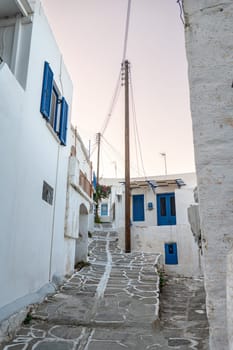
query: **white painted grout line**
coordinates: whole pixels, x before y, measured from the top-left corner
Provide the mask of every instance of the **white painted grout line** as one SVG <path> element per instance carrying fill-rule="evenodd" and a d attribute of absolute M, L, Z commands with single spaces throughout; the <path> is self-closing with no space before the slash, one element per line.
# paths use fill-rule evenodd
<path fill-rule="evenodd" d="M 112 268 L 112 256 L 109 249 L 109 245 L 110 239 L 109 241 L 110 233 L 109 231 L 106 237 L 106 246 L 107 260 L 106 264 L 105 271 L 97 287 L 96 292 L 96 297 L 99 298 L 103 298 L 106 287 L 109 279 Z"/>
<path fill-rule="evenodd" d="M 92 340 L 92 338 L 95 332 L 95 330 L 92 330 L 89 336 L 86 344 L 84 350 L 88 350 L 88 348 L 90 344 L 90 343 Z"/>

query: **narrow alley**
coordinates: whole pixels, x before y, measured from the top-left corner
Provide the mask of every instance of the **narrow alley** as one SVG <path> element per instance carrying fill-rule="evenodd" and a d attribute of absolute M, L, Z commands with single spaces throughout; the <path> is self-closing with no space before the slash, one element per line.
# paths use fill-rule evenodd
<path fill-rule="evenodd" d="M 89 264 L 73 275 L 71 279 L 63 286 L 57 294 L 49 297 L 32 312 L 32 318 L 29 323 L 22 326 L 11 343 L 1 345 L 0 350 L 113 350 L 128 349 L 132 350 L 181 349 L 208 350 L 208 325 L 205 312 L 205 297 L 202 280 L 182 279 L 167 277 L 163 284 L 161 296 L 159 291 L 161 280 L 156 268 L 159 260 L 159 255 L 138 253 L 124 254 L 118 247 L 118 238 L 116 232 L 106 232 L 100 231 L 95 233 L 90 240 L 89 249 Z"/>

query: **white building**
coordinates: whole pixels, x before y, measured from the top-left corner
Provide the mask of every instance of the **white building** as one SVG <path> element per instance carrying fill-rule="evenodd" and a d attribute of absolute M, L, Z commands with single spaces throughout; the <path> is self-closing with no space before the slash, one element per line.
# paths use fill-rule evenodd
<path fill-rule="evenodd" d="M 193 126 L 195 155 L 200 213 L 202 247 L 204 259 L 204 272 L 207 307 L 207 313 L 210 329 L 210 350 L 233 350 L 233 214 L 233 159 L 232 155 L 233 143 L 233 94 L 232 83 L 233 79 L 232 68 L 233 16 L 233 2 L 229 0 L 224 1 L 216 0 L 183 0 L 185 15 L 185 32 L 186 48 L 189 70 L 191 109 Z"/>
<path fill-rule="evenodd" d="M 73 272 L 76 263 L 83 261 L 87 261 L 88 245 L 88 231 L 93 231 L 94 221 L 94 215 L 92 195 L 92 166 L 86 149 L 77 131 L 72 126 L 71 131 L 71 139 L 70 137 L 71 151 L 69 161 L 67 192 L 66 222 L 65 229 L 65 247 L 66 251 L 65 255 L 66 259 L 66 273 L 69 274 Z"/>
<path fill-rule="evenodd" d="M 1 149 L 1 186 L 0 207 L 1 211 L 0 230 L 1 239 L 0 250 L 0 270 L 1 280 L 0 303 L 0 323 L 9 316 L 29 303 L 37 301 L 51 289 L 51 282 L 61 280 L 66 272 L 64 255 L 66 251 L 64 239 L 68 160 L 70 151 L 69 142 L 70 116 L 72 93 L 72 84 L 63 62 L 62 56 L 57 46 L 39 1 L 31 0 L 0 0 L 0 7 L 0 116 L 1 126 L 0 131 Z M 10 331 L 4 324 L 5 330 Z"/>
<path fill-rule="evenodd" d="M 201 274 L 200 259 L 198 248 L 193 236 L 188 219 L 187 209 L 194 201 L 193 191 L 196 185 L 196 178 L 195 173 L 152 177 L 145 180 L 141 178 L 131 179 L 131 249 L 134 251 L 154 252 L 163 254 L 166 272 L 189 276 L 197 276 Z M 125 215 L 124 210 L 124 180 L 103 179 L 101 183 L 107 185 L 112 185 L 112 190 L 111 195 L 108 200 L 102 200 L 101 205 L 101 221 L 113 222 L 114 227 L 120 234 L 120 245 L 124 249 L 125 238 L 124 229 L 125 224 L 124 219 Z"/>

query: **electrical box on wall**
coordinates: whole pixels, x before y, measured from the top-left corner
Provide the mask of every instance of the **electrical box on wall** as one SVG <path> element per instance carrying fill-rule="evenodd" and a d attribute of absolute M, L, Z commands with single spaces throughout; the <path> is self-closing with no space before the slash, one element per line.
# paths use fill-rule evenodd
<path fill-rule="evenodd" d="M 45 201 L 51 205 L 53 204 L 53 196 L 54 190 L 49 184 L 44 181 L 43 181 L 42 198 Z"/>
<path fill-rule="evenodd" d="M 153 203 L 152 202 L 148 202 L 148 210 L 152 210 L 153 208 Z"/>

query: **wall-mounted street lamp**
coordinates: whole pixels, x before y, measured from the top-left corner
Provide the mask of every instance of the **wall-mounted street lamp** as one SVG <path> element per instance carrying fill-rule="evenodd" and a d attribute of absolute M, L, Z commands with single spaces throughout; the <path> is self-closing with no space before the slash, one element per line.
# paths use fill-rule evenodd
<path fill-rule="evenodd" d="M 159 154 L 164 158 L 165 171 L 165 175 L 167 175 L 167 167 L 166 154 L 165 152 Z"/>

